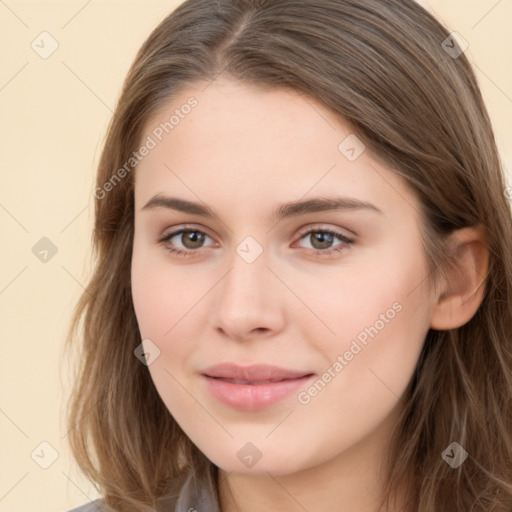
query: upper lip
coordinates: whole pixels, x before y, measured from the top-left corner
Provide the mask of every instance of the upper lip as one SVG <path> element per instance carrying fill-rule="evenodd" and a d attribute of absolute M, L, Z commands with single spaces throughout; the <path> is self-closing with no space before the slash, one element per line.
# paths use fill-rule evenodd
<path fill-rule="evenodd" d="M 211 377 L 228 379 L 241 380 L 252 382 L 265 381 L 279 381 L 289 379 L 296 379 L 312 374 L 312 372 L 288 369 L 270 365 L 262 364 L 256 364 L 248 366 L 242 366 L 232 363 L 223 363 L 206 368 L 201 374 Z"/>

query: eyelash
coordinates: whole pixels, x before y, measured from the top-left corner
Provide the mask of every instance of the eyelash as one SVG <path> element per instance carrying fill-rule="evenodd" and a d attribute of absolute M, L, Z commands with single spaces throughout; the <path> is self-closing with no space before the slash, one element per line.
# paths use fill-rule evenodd
<path fill-rule="evenodd" d="M 317 257 L 324 257 L 329 256 L 335 253 L 339 253 L 354 243 L 354 240 L 345 236 L 339 232 L 328 229 L 314 228 L 300 234 L 299 240 L 301 240 L 312 234 L 324 233 L 339 239 L 343 243 L 333 248 L 321 250 L 319 249 L 309 249 L 315 252 Z M 188 257 L 195 253 L 200 253 L 202 249 L 192 250 L 183 250 L 168 246 L 166 243 L 175 236 L 185 233 L 199 233 L 202 235 L 209 237 L 207 233 L 199 229 L 188 227 L 184 227 L 163 236 L 158 242 L 164 245 L 165 250 L 179 257 Z"/>

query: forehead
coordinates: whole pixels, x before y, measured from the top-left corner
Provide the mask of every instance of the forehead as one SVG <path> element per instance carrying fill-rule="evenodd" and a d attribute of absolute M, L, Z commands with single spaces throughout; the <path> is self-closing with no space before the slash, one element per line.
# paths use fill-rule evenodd
<path fill-rule="evenodd" d="M 249 203 L 281 202 L 301 198 L 307 195 L 349 195 L 373 202 L 394 203 L 399 195 L 408 202 L 414 201 L 402 178 L 371 158 L 363 143 L 353 134 L 349 125 L 325 107 L 311 98 L 290 89 L 265 88 L 224 80 L 209 83 L 198 83 L 181 90 L 164 104 L 146 123 L 142 140 L 152 139 L 154 147 L 136 167 L 136 202 L 141 208 L 141 201 L 149 199 L 151 194 L 177 192 L 192 200 L 213 197 L 219 200 L 242 204 Z"/>
<path fill-rule="evenodd" d="M 245 153 L 252 158 L 257 151 L 262 158 L 286 154 L 290 160 L 296 155 L 305 156 L 313 153 L 318 147 L 319 137 L 324 139 L 323 150 L 330 144 L 334 153 L 338 150 L 336 142 L 339 137 L 350 132 L 349 127 L 331 112 L 310 98 L 292 89 L 274 88 L 263 88 L 255 85 L 222 79 L 209 83 L 197 83 L 180 91 L 165 103 L 145 125 L 144 134 L 154 134 L 158 142 L 174 140 L 176 145 L 195 143 L 195 153 L 212 156 L 220 155 L 222 151 L 241 154 Z M 264 148 L 257 147 L 257 143 L 264 144 Z M 234 140 L 243 146 L 233 145 Z M 193 130 L 193 140 L 189 137 Z"/>

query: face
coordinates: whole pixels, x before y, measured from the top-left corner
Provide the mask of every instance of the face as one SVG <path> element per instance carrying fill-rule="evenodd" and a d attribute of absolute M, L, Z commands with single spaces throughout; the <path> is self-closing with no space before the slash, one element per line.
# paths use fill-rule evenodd
<path fill-rule="evenodd" d="M 198 84 L 180 92 L 148 122 L 141 142 L 150 148 L 135 170 L 135 226 L 132 266 L 133 300 L 149 371 L 163 402 L 192 442 L 219 468 L 238 473 L 283 475 L 330 463 L 372 439 L 384 444 L 397 413 L 400 398 L 412 376 L 429 326 L 432 304 L 423 246 L 420 240 L 419 204 L 401 177 L 378 163 L 353 135 L 349 126 L 312 99 L 285 89 L 266 90 L 225 80 L 208 85 Z"/>

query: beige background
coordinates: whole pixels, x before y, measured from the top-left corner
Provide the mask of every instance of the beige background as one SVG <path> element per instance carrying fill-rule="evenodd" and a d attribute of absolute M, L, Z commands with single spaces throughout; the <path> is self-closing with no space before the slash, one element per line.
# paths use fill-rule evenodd
<path fill-rule="evenodd" d="M 179 1 L 126 1 L 86 0 L 61 2 L 0 0 L 0 145 L 0 225 L 2 237 L 0 272 L 1 353 L 0 364 L 0 512 L 62 512 L 96 497 L 93 487 L 82 477 L 70 456 L 64 423 L 65 403 L 70 386 L 65 360 L 61 360 L 63 340 L 73 307 L 86 281 L 89 269 L 89 245 L 92 226 L 92 195 L 94 170 L 106 129 L 126 72 L 140 45 L 156 25 Z M 474 64 L 495 128 L 504 163 L 512 170 L 512 4 L 511 0 L 432 0 L 423 3 L 469 42 L 467 53 Z M 33 246 L 45 236 L 57 247 L 57 253 L 43 263 L 32 252 Z M 45 30 L 58 42 L 58 49 L 45 60 L 31 48 L 32 40 L 40 53 L 51 48 L 50 36 L 38 36 Z M 58 457 L 46 470 L 39 466 L 52 463 L 52 454 Z"/>

